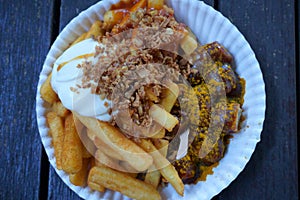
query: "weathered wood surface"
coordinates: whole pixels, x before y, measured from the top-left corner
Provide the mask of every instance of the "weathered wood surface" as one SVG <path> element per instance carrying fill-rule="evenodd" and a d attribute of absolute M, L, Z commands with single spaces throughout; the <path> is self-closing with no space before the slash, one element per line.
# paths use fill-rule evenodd
<path fill-rule="evenodd" d="M 59 32 L 75 17 L 81 12 L 97 2 L 99 1 L 97 0 L 89 0 L 81 1 L 75 0 L 77 1 L 69 0 L 62 0 L 60 6 L 59 27 L 58 25 L 59 31 Z M 77 200 L 81 199 L 77 194 L 67 187 L 64 183 L 56 173 L 52 166 L 50 167 L 49 176 L 48 198 L 48 199 L 55 200 L 59 200 L 59 199 L 63 200 L 68 199 Z"/>
<path fill-rule="evenodd" d="M 295 12 L 294 1 L 285 0 L 267 1 L 248 1 L 230 0 L 230 1 L 219 1 L 219 10 L 233 22 L 245 36 L 253 48 L 259 61 L 263 73 L 266 86 L 267 98 L 267 108 L 265 124 L 261 139 L 254 154 L 246 168 L 232 184 L 223 192 L 218 197 L 222 199 L 298 199 L 297 147 L 297 127 L 296 104 L 296 62 L 295 25 Z"/>
<path fill-rule="evenodd" d="M 1 105 L 0 110 L 0 140 L 2 147 L 0 151 L 0 184 L 0 199 L 81 199 L 66 186 L 47 162 L 47 158 L 42 159 L 42 148 L 35 118 L 35 96 L 38 77 L 44 60 L 51 42 L 69 21 L 98 0 L 94 0 L 78 1 L 80 0 L 12 1 L 0 0 L 0 37 L 1 41 L 0 64 Z M 204 1 L 219 10 L 234 23 L 245 36 L 254 50 L 262 68 L 266 85 L 267 97 L 267 110 L 262 139 L 246 168 L 231 185 L 213 199 L 298 199 L 297 132 L 296 83 L 299 91 L 299 60 L 299 2 L 290 0 L 260 1 L 256 0 L 246 1 L 230 0 Z"/>
<path fill-rule="evenodd" d="M 13 1 L 0 0 L 0 85 L 1 89 L 0 94 L 0 142 L 1 146 L 0 151 L 0 199 L 39 199 L 40 182 L 41 174 L 41 162 L 42 148 L 36 122 L 35 107 L 35 103 L 36 89 L 40 71 L 50 45 L 51 32 L 52 8 L 53 4 L 51 0 L 39 1 L 27 1 L 25 0 Z M 46 179 L 48 178 L 48 174 L 46 174 Z"/>

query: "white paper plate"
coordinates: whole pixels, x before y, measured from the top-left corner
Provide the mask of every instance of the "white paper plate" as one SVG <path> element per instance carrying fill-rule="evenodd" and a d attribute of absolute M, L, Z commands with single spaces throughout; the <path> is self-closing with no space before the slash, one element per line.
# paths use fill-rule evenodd
<path fill-rule="evenodd" d="M 220 163 L 214 170 L 213 175 L 208 175 L 206 182 L 199 182 L 195 185 L 185 185 L 185 197 L 180 197 L 170 185 L 161 190 L 162 198 L 167 199 L 209 199 L 216 195 L 229 185 L 238 175 L 244 168 L 254 151 L 257 143 L 259 142 L 265 115 L 266 102 L 265 91 L 265 87 L 260 67 L 255 55 L 247 41 L 234 25 L 220 13 L 204 3 L 196 0 L 166 0 L 167 4 L 174 9 L 176 19 L 188 25 L 198 38 L 201 44 L 218 41 L 222 44 L 233 54 L 237 67 L 238 74 L 246 80 L 246 87 L 245 102 L 243 107 L 244 111 L 243 114 L 246 118 L 239 133 L 235 134 L 229 145 L 227 153 Z M 120 0 L 103 0 L 81 13 L 68 24 L 59 35 L 52 46 L 46 58 L 40 77 L 37 90 L 36 103 L 37 120 L 41 138 L 50 162 L 58 174 L 65 183 L 82 198 L 89 199 L 130 199 L 117 192 L 107 191 L 105 193 L 93 192 L 88 187 L 84 188 L 75 186 L 70 183 L 68 175 L 61 170 L 57 170 L 55 161 L 54 152 L 51 143 L 52 138 L 48 136 L 48 129 L 46 123 L 45 114 L 47 110 L 47 106 L 40 96 L 40 87 L 51 71 L 54 62 L 70 44 L 73 41 L 84 32 L 87 31 L 93 22 L 98 19 L 103 19 L 103 15 L 112 5 Z"/>

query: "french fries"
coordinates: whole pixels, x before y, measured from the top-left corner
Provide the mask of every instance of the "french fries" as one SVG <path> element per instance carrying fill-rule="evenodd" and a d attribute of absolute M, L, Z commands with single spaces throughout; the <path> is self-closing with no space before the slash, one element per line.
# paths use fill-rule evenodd
<path fill-rule="evenodd" d="M 103 35 L 104 34 L 104 30 L 101 28 L 102 24 L 102 22 L 98 20 L 96 21 L 95 21 L 93 25 L 91 27 L 87 33 L 85 37 L 85 39 L 92 38 L 90 37 L 96 38 Z"/>
<path fill-rule="evenodd" d="M 167 156 L 169 141 L 165 139 L 156 139 L 152 140 L 154 145 L 165 158 Z"/>
<path fill-rule="evenodd" d="M 140 1 L 133 5 L 129 10 L 130 12 L 134 12 L 141 8 L 145 8 L 147 5 L 147 0 L 140 0 Z"/>
<path fill-rule="evenodd" d="M 157 188 L 160 181 L 161 175 L 160 173 L 156 168 L 154 164 L 150 166 L 147 173 L 145 177 L 145 182 L 150 184 L 155 188 Z"/>
<path fill-rule="evenodd" d="M 122 156 L 112 149 L 109 145 L 105 144 L 102 140 L 97 137 L 96 136 L 92 131 L 88 130 L 87 129 L 87 134 L 94 143 L 96 147 L 102 151 L 106 154 L 115 159 L 120 160 L 125 160 Z"/>
<path fill-rule="evenodd" d="M 179 94 L 179 89 L 178 85 L 172 82 L 168 82 L 167 85 L 167 89 L 164 90 L 162 95 L 163 97 L 160 103 L 161 106 L 168 112 L 170 112 L 172 109 L 176 101 Z"/>
<path fill-rule="evenodd" d="M 195 35 L 189 27 L 185 28 L 187 29 L 189 35 L 196 41 L 197 41 L 197 37 Z"/>
<path fill-rule="evenodd" d="M 103 187 L 103 186 L 93 182 L 88 182 L 88 186 L 93 190 L 95 190 L 101 192 L 105 192 L 105 187 Z"/>
<path fill-rule="evenodd" d="M 127 172 L 129 173 L 127 174 L 133 177 L 136 177 L 138 175 L 138 171 L 133 168 L 128 162 L 124 161 L 120 161 L 120 166 Z"/>
<path fill-rule="evenodd" d="M 101 192 L 105 192 L 106 188 L 101 185 L 97 183 L 90 180 L 89 179 L 91 178 L 89 178 L 91 170 L 90 169 L 88 177 L 88 181 L 87 182 L 89 187 L 93 190 L 95 190 Z M 91 169 L 95 167 L 96 167 L 96 162 L 94 158 L 93 161 L 94 159 L 94 163 L 91 167 Z"/>
<path fill-rule="evenodd" d="M 154 164 L 152 164 L 148 170 L 148 171 L 145 177 L 145 182 L 149 183 L 155 187 L 156 188 L 157 188 L 160 181 L 161 176 L 159 171 L 156 168 Z M 162 156 L 166 157 L 167 155 L 169 141 L 165 140 L 161 139 L 163 140 L 153 140 L 155 141 L 154 144 L 157 143 L 156 147 L 162 155 Z"/>
<path fill-rule="evenodd" d="M 62 157 L 62 167 L 65 172 L 72 174 L 79 172 L 82 167 L 82 152 L 83 146 L 81 142 L 80 138 L 76 130 L 76 128 L 74 122 L 73 115 L 71 114 L 66 118 L 65 123 L 65 134 L 63 142 Z"/>
<path fill-rule="evenodd" d="M 153 118 L 152 119 L 165 128 L 169 131 L 173 131 L 172 130 L 179 122 L 177 118 L 176 118 L 168 112 L 159 106 L 155 104 L 153 105 L 152 105 L 149 111 L 149 115 Z"/>
<path fill-rule="evenodd" d="M 198 46 L 198 44 L 196 40 L 189 34 L 185 36 L 182 40 L 180 44 L 181 47 L 187 56 L 191 55 L 194 52 Z"/>
<path fill-rule="evenodd" d="M 64 129 L 63 122 L 62 118 L 58 116 L 55 112 L 49 112 L 46 116 L 47 122 L 49 126 L 52 138 L 53 148 L 54 146 L 54 152 L 56 159 L 56 163 L 57 169 L 62 169 L 62 154 L 64 135 Z"/>
<path fill-rule="evenodd" d="M 132 141 L 125 137 L 119 130 L 112 126 L 108 123 L 99 121 L 94 118 L 84 117 L 77 114 L 76 113 L 76 117 L 89 129 L 95 134 L 98 139 L 102 140 L 102 142 L 110 147 L 120 155 L 125 160 L 130 163 L 130 165 L 139 171 L 143 171 L 147 169 L 153 162 L 152 157 L 148 154 L 141 148 Z"/>
<path fill-rule="evenodd" d="M 145 87 L 146 100 L 150 103 L 149 116 L 153 119 L 151 128 L 142 130 L 138 129 L 134 129 L 133 133 L 141 132 L 141 135 L 147 139 L 137 139 L 122 133 L 121 130 L 128 130 L 116 126 L 111 123 L 100 121 L 95 118 L 82 116 L 65 108 L 54 91 L 51 86 L 51 80 L 52 74 L 50 74 L 40 90 L 41 96 L 45 101 L 51 104 L 51 110 L 46 116 L 52 138 L 56 161 L 57 169 L 62 169 L 69 174 L 69 179 L 72 184 L 83 187 L 87 185 L 93 190 L 103 192 L 107 189 L 117 191 L 134 199 L 162 199 L 157 189 L 162 177 L 172 185 L 178 194 L 183 196 L 184 190 L 184 185 L 175 168 L 166 158 L 168 149 L 169 141 L 164 139 L 167 129 L 170 133 L 179 122 L 177 118 L 170 113 L 179 95 L 179 89 L 178 85 L 172 82 L 167 82 L 167 88 L 163 90 L 161 94 L 156 94 L 152 87 Z M 164 0 L 137 0 L 131 8 L 112 10 L 105 12 L 103 21 L 95 21 L 89 30 L 74 41 L 70 46 L 89 38 L 96 38 L 105 34 L 105 31 L 111 31 L 114 25 L 116 30 L 125 25 L 134 12 L 141 8 L 160 10 L 164 8 Z M 180 46 L 187 56 L 191 55 L 198 46 L 196 37 L 187 30 L 183 30 L 183 38 L 180 42 Z M 135 178 L 141 172 L 146 173 L 144 182 Z M 129 4 L 132 0 L 123 0 Z M 128 119 L 124 117 L 124 121 Z M 115 26 L 117 24 L 121 26 Z"/>
<path fill-rule="evenodd" d="M 72 46 L 86 39 L 87 32 L 85 33 L 84 33 L 74 41 L 71 45 Z"/>
<path fill-rule="evenodd" d="M 145 90 L 147 91 L 145 91 L 148 98 L 152 101 L 156 103 L 160 102 L 159 101 L 159 98 L 155 95 L 151 87 L 147 87 Z"/>
<path fill-rule="evenodd" d="M 89 167 L 89 163 L 90 159 L 83 159 L 82 163 L 82 167 L 81 168 L 78 172 L 74 174 L 70 174 L 70 175 L 69 179 L 71 183 L 77 186 L 85 186 L 87 184 L 87 180 Z"/>
<path fill-rule="evenodd" d="M 84 147 L 83 148 L 82 157 L 84 158 L 88 158 L 92 157 L 92 155 L 83 144 Z"/>
<path fill-rule="evenodd" d="M 119 172 L 104 166 L 100 166 L 98 167 L 96 166 L 91 169 L 89 174 L 88 181 L 89 186 L 91 184 L 99 186 L 99 185 L 112 190 L 120 192 L 125 195 L 129 197 L 134 199 L 145 200 L 156 200 L 161 199 L 160 195 L 156 189 L 151 185 L 139 180 L 132 177 L 121 172 Z"/>
<path fill-rule="evenodd" d="M 134 12 L 138 10 L 140 8 L 145 8 L 147 5 L 147 1 L 145 0 L 141 0 L 134 5 L 134 6 L 129 9 L 129 12 Z M 130 16 L 130 13 L 126 13 L 121 22 L 120 23 L 121 26 L 123 26 L 128 20 Z"/>
<path fill-rule="evenodd" d="M 96 147 L 92 140 L 88 137 L 87 132 L 87 130 L 84 126 L 82 129 L 78 129 L 76 126 L 76 130 L 77 129 L 80 136 L 81 142 L 82 140 L 83 148 L 82 154 L 83 158 L 88 158 L 92 157 L 92 154 L 93 156 L 96 150 Z M 76 121 L 75 119 L 75 123 L 76 125 Z"/>
<path fill-rule="evenodd" d="M 66 117 L 70 112 L 69 110 L 65 108 L 61 102 L 62 101 L 56 101 L 58 102 L 54 102 L 52 106 L 52 110 L 57 113 L 58 116 L 62 117 Z"/>
<path fill-rule="evenodd" d="M 153 159 L 155 166 L 160 172 L 165 179 L 169 182 L 170 182 L 177 192 L 179 194 L 182 196 L 183 196 L 184 189 L 184 185 L 177 172 L 173 165 L 171 165 L 167 159 L 163 156 L 161 154 L 151 142 L 147 140 L 144 139 L 139 143 L 142 148 L 150 154 L 153 158 Z"/>
<path fill-rule="evenodd" d="M 71 45 L 72 46 L 86 39 L 93 37 L 93 38 L 97 38 L 98 36 L 102 36 L 104 34 L 104 30 L 101 28 L 102 22 L 98 20 L 99 21 L 95 21 L 93 25 L 91 27 L 88 32 L 84 33 L 74 41 Z"/>
<path fill-rule="evenodd" d="M 166 132 L 164 128 L 162 128 L 155 134 L 150 136 L 149 138 L 160 139 L 158 138 L 163 138 L 165 136 L 165 132 Z"/>
<path fill-rule="evenodd" d="M 51 104 L 52 104 L 57 101 L 58 101 L 58 97 L 57 95 L 53 90 L 51 84 L 52 73 L 51 73 L 41 87 L 40 92 L 42 99 Z"/>
<path fill-rule="evenodd" d="M 112 28 L 115 25 L 120 23 L 128 13 L 128 10 L 123 9 L 119 9 L 117 10 L 110 10 L 105 12 L 104 17 L 104 21 L 105 25 L 109 26 L 108 27 L 108 28 Z"/>
<path fill-rule="evenodd" d="M 96 164 L 95 162 L 96 166 L 101 166 L 103 165 L 111 168 L 114 169 L 121 171 L 122 170 L 124 171 L 122 167 L 119 165 L 119 161 L 108 156 L 99 149 L 98 149 L 95 154 Z"/>
<path fill-rule="evenodd" d="M 148 0 L 148 9 L 154 9 L 158 10 L 162 9 L 164 4 L 164 0 Z"/>

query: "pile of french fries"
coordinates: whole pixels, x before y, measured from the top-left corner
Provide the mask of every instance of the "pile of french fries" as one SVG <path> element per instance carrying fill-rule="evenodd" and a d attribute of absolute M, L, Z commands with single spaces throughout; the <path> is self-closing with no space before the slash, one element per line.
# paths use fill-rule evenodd
<path fill-rule="evenodd" d="M 156 189 L 160 182 L 162 177 L 170 183 L 180 195 L 183 195 L 184 186 L 176 170 L 166 158 L 168 147 L 168 141 L 163 139 L 164 135 L 154 139 L 141 139 L 140 142 L 135 142 L 125 137 L 119 129 L 106 122 L 100 121 L 94 118 L 85 117 L 64 108 L 61 102 L 58 100 L 52 103 L 52 110 L 47 113 L 46 117 L 52 139 L 57 168 L 64 171 L 70 175 L 69 178 L 72 184 L 83 187 L 87 185 L 93 190 L 104 192 L 106 188 L 120 192 L 134 199 L 160 199 L 160 195 Z M 166 96 L 162 99 L 160 104 L 153 104 L 150 110 L 150 114 L 155 122 L 161 125 L 167 130 L 171 130 L 178 124 L 178 120 L 166 110 L 171 107 L 170 103 L 175 103 L 177 96 L 168 89 L 163 92 Z M 46 87 L 42 87 L 41 90 L 51 90 L 40 92 L 54 95 L 51 99 L 55 99 L 55 92 L 51 88 L 51 84 Z M 143 181 L 136 179 L 137 174 L 147 172 Z M 42 94 L 42 99 L 46 100 Z M 45 82 L 44 85 L 49 83 Z M 166 105 L 165 109 L 163 105 Z"/>
<path fill-rule="evenodd" d="M 162 99 L 158 99 L 148 89 L 146 92 L 148 96 L 153 102 L 149 114 L 157 125 L 163 127 L 161 131 L 153 137 L 142 139 L 137 142 L 129 139 L 116 127 L 106 122 L 103 122 L 96 119 L 82 116 L 75 112 L 67 110 L 60 101 L 57 95 L 53 90 L 50 83 L 51 77 L 51 73 L 42 86 L 40 92 L 42 98 L 52 106 L 51 111 L 47 113 L 46 117 L 49 128 L 49 134 L 52 138 L 57 169 L 62 170 L 69 174 L 70 182 L 75 185 L 84 187 L 88 186 L 93 190 L 103 192 L 107 189 L 117 191 L 131 198 L 138 199 L 161 199 L 160 195 L 157 188 L 163 177 L 163 179 L 172 185 L 179 195 L 183 195 L 184 191 L 184 185 L 173 165 L 166 158 L 169 141 L 162 139 L 165 135 L 165 130 L 170 131 L 179 123 L 177 118 L 170 114 L 172 108 L 176 101 L 179 94 L 179 90 L 178 85 L 172 82 L 168 83 L 167 88 L 163 90 Z M 111 27 L 118 23 L 123 24 L 128 17 L 130 12 L 134 12 L 139 8 L 147 8 L 162 9 L 164 4 L 163 0 L 140 0 L 131 8 L 122 14 L 117 10 L 107 11 L 104 16 L 104 22 L 97 21 L 91 26 L 90 30 L 79 37 L 71 45 L 71 46 L 81 41 L 92 37 L 96 38 L 103 35 L 105 31 L 102 30 L 102 23 L 111 25 Z M 197 43 L 193 35 L 187 34 L 181 43 L 181 47 L 188 56 L 196 49 Z M 138 173 L 146 173 L 144 180 L 136 179 Z"/>

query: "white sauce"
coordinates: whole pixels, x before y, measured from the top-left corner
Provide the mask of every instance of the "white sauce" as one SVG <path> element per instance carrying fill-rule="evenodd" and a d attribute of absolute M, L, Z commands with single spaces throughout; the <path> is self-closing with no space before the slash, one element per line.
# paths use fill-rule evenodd
<path fill-rule="evenodd" d="M 83 116 L 94 117 L 100 120 L 104 121 L 108 121 L 112 118 L 108 111 L 111 106 L 111 101 L 105 99 L 101 100 L 100 95 L 92 94 L 90 88 L 78 88 L 77 85 L 81 85 L 81 81 L 83 76 L 83 71 L 81 68 L 77 68 L 77 66 L 85 61 L 89 61 L 96 62 L 94 55 L 87 58 L 78 58 L 78 57 L 89 54 L 95 54 L 95 47 L 100 44 L 92 39 L 88 39 L 74 45 L 65 51 L 56 61 L 53 68 L 52 75 L 51 84 L 54 91 L 58 94 L 59 98 L 64 106 L 68 109 L 76 112 Z M 63 64 L 67 62 L 62 68 L 58 70 L 59 65 Z M 72 91 L 71 88 L 76 88 L 76 92 Z M 109 105 L 106 108 L 105 104 Z"/>

